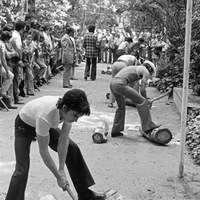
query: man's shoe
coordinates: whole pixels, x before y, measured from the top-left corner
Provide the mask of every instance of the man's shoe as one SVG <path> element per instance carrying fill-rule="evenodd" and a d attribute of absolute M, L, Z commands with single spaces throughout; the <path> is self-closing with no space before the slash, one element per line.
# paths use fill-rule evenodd
<path fill-rule="evenodd" d="M 117 137 L 124 136 L 124 134 L 120 132 L 115 132 L 117 133 L 111 133 L 111 137 Z"/>
<path fill-rule="evenodd" d="M 70 79 L 72 80 L 78 80 L 78 79 L 73 77 L 73 78 Z"/>
<path fill-rule="evenodd" d="M 8 106 L 9 109 L 17 109 L 19 107 L 15 106 Z"/>
<path fill-rule="evenodd" d="M 105 194 L 99 194 L 88 189 L 87 192 L 80 196 L 79 196 L 78 200 L 105 200 L 106 198 Z"/>
<path fill-rule="evenodd" d="M 16 101 L 15 100 L 14 104 L 26 104 L 24 102 Z"/>
<path fill-rule="evenodd" d="M 27 95 L 32 96 L 36 95 L 33 93 L 27 93 Z"/>
<path fill-rule="evenodd" d="M 72 88 L 72 85 L 68 85 L 70 86 L 63 86 L 63 88 Z"/>
<path fill-rule="evenodd" d="M 41 80 L 43 84 L 46 83 L 48 83 L 46 79 L 43 77 L 42 76 Z"/>
<path fill-rule="evenodd" d="M 22 97 L 28 98 L 30 96 L 26 94 Z"/>
<path fill-rule="evenodd" d="M 87 81 L 87 77 L 84 77 L 84 80 Z"/>

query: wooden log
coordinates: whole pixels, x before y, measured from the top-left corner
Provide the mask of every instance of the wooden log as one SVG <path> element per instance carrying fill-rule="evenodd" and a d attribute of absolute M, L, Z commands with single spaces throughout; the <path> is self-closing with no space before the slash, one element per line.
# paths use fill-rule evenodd
<path fill-rule="evenodd" d="M 95 128 L 93 132 L 94 132 L 92 136 L 93 141 L 96 143 L 103 143 L 107 142 L 107 140 L 106 136 L 108 135 L 108 131 L 109 127 L 108 128 L 108 123 L 104 121 L 99 121 L 96 128 Z"/>
<path fill-rule="evenodd" d="M 141 127 L 139 127 L 139 129 L 140 133 L 150 141 L 161 145 L 165 145 L 170 142 L 172 138 L 172 134 L 170 130 L 166 128 L 158 128 L 154 129 L 151 133 L 148 133 L 148 134 L 143 131 Z"/>
<path fill-rule="evenodd" d="M 115 190 L 109 189 L 111 190 L 109 190 L 104 193 L 106 197 L 106 200 L 130 200 L 130 199 L 125 197 L 117 191 Z"/>

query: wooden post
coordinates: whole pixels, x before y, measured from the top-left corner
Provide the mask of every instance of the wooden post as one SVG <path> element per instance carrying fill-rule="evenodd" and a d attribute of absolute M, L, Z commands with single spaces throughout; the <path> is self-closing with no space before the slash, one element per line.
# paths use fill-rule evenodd
<path fill-rule="evenodd" d="M 185 149 L 186 129 L 186 123 L 187 115 L 188 95 L 188 89 L 189 75 L 190 55 L 191 34 L 192 14 L 192 12 L 193 0 L 188 0 L 190 1 L 187 1 L 186 23 L 185 36 L 185 46 L 184 61 L 184 65 L 183 84 L 182 105 L 181 112 L 181 135 L 180 150 L 180 154 L 179 173 L 179 178 L 183 178 L 184 164 L 184 153 Z"/>

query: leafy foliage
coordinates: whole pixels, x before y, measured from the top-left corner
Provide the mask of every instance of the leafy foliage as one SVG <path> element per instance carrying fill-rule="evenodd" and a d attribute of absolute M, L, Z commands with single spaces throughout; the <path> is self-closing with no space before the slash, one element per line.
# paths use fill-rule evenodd
<path fill-rule="evenodd" d="M 186 5 L 186 1 L 173 1 L 169 4 L 163 0 L 149 0 L 144 3 L 137 5 L 136 8 L 142 10 L 153 18 L 158 24 L 162 24 L 160 28 L 163 26 L 168 39 L 169 39 L 171 46 L 167 53 L 167 58 L 161 59 L 159 68 L 158 73 L 159 78 L 162 80 L 156 84 L 159 90 L 163 91 L 171 85 L 178 87 L 182 86 L 183 80 L 184 55 L 185 31 Z M 200 6 L 200 1 L 196 0 L 194 3 L 194 11 L 192 29 L 191 57 L 190 74 L 189 87 L 193 90 L 194 94 L 200 95 L 200 67 L 199 69 L 200 61 L 200 31 L 199 27 L 200 21 L 200 16 L 199 12 Z"/>
<path fill-rule="evenodd" d="M 65 24 L 67 20 L 68 22 L 70 18 L 67 12 L 71 6 L 67 0 L 50 0 L 52 1 L 44 0 L 34 2 L 36 3 L 35 8 L 36 6 L 36 12 L 39 17 L 39 21 L 40 20 L 48 22 L 51 21 L 63 24 Z"/>

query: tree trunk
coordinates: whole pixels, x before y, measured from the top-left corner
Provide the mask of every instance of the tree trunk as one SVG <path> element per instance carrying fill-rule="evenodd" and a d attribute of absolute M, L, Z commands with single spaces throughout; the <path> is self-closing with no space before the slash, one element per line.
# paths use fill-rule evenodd
<path fill-rule="evenodd" d="M 36 12 L 35 9 L 35 0 L 28 0 L 28 13 L 31 14 Z"/>

